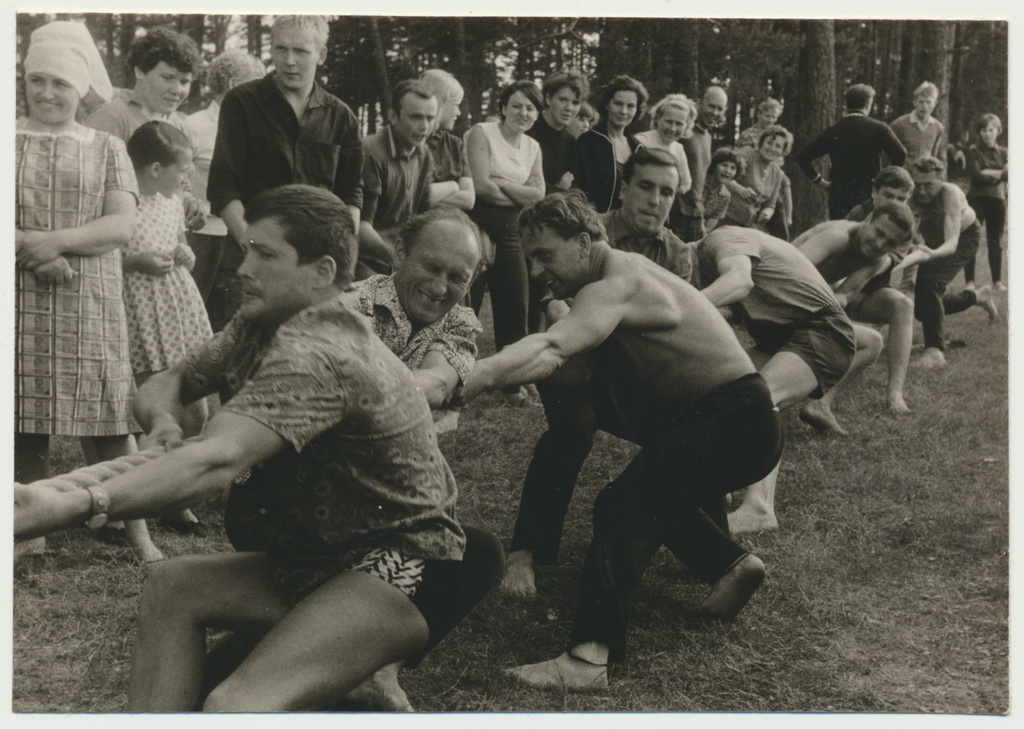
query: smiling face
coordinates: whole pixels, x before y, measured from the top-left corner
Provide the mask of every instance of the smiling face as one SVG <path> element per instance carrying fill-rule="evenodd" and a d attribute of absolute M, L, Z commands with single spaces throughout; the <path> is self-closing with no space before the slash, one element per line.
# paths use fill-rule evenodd
<path fill-rule="evenodd" d="M 515 91 L 509 98 L 506 104 L 502 109 L 503 123 L 509 129 L 515 132 L 524 133 L 530 129 L 536 121 L 539 111 L 531 100 L 523 92 Z"/>
<path fill-rule="evenodd" d="M 25 80 L 26 95 L 29 117 L 36 122 L 49 127 L 60 127 L 73 124 L 80 100 L 77 90 L 66 81 L 50 74 L 41 72 L 33 72 L 26 75 Z"/>
<path fill-rule="evenodd" d="M 715 167 L 714 174 L 714 178 L 719 184 L 723 184 L 735 178 L 738 172 L 736 163 L 731 161 L 726 160 L 721 162 Z"/>
<path fill-rule="evenodd" d="M 759 153 L 762 159 L 766 162 L 780 161 L 786 152 L 786 138 L 781 135 L 771 137 L 766 138 L 759 148 Z"/>
<path fill-rule="evenodd" d="M 311 295 L 321 282 L 316 262 L 300 263 L 296 249 L 286 240 L 284 227 L 275 218 L 265 218 L 251 224 L 247 229 L 248 241 L 244 247 L 245 257 L 237 272 L 242 281 L 243 297 L 240 313 L 244 319 L 266 326 L 276 326 L 316 301 Z"/>
<path fill-rule="evenodd" d="M 689 122 L 689 113 L 675 106 L 667 106 L 657 120 L 655 128 L 661 141 L 667 145 L 672 142 L 678 140 L 686 130 Z"/>
<path fill-rule="evenodd" d="M 284 25 L 274 29 L 271 52 L 271 61 L 276 71 L 275 80 L 282 92 L 307 92 L 313 88 L 317 67 L 326 60 L 326 47 L 319 44 L 312 30 L 290 25 Z"/>
<path fill-rule="evenodd" d="M 556 298 L 564 299 L 575 295 L 588 281 L 590 238 L 584 233 L 569 239 L 563 238 L 546 226 L 522 231 L 521 237 L 524 253 L 527 258 L 530 276 L 544 285 Z"/>
<path fill-rule="evenodd" d="M 161 60 L 150 72 L 143 73 L 139 68 L 135 69 L 136 82 L 134 94 L 146 110 L 161 115 L 168 115 L 175 111 L 188 95 L 192 81 L 192 73 L 181 71 Z"/>
<path fill-rule="evenodd" d="M 574 118 L 578 115 L 581 104 L 581 100 L 578 94 L 569 86 L 565 86 L 555 92 L 545 97 L 546 108 L 545 117 L 549 124 L 556 130 L 560 130 L 570 124 Z"/>
<path fill-rule="evenodd" d="M 875 260 L 879 259 L 906 246 L 908 235 L 886 214 L 880 214 L 862 224 L 856 231 L 854 235 L 854 244 L 864 258 Z"/>
<path fill-rule="evenodd" d="M 608 127 L 622 131 L 631 123 L 637 114 L 639 102 L 637 93 L 632 91 L 616 91 L 609 102 L 606 111 Z"/>
<path fill-rule="evenodd" d="M 434 128 L 438 105 L 436 97 L 424 98 L 414 93 L 407 93 L 402 97 L 400 108 L 397 113 L 393 110 L 389 110 L 389 118 L 393 134 L 400 146 L 407 150 L 423 144 Z"/>
<path fill-rule="evenodd" d="M 656 165 L 639 165 L 634 168 L 632 180 L 623 183 L 621 214 L 628 227 L 640 234 L 652 236 L 660 231 L 668 217 L 679 185 L 679 173 L 675 167 Z"/>
<path fill-rule="evenodd" d="M 418 327 L 427 326 L 439 320 L 466 296 L 480 260 L 480 249 L 475 236 L 465 225 L 449 220 L 438 220 L 422 228 L 412 246 L 401 245 L 398 250 L 398 267 L 394 280 L 400 304 L 413 325 Z"/>
<path fill-rule="evenodd" d="M 941 174 L 937 172 L 921 173 L 913 170 L 911 174 L 915 184 L 913 195 L 914 199 L 922 203 L 927 203 L 932 201 L 942 190 L 943 180 Z"/>

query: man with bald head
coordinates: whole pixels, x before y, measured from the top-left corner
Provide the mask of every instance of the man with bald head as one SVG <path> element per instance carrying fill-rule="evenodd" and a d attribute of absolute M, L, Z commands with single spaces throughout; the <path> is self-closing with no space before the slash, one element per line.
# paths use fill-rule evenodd
<path fill-rule="evenodd" d="M 687 242 L 692 242 L 704 237 L 703 214 L 703 196 L 705 179 L 712 152 L 712 131 L 722 126 L 725 121 L 728 102 L 726 91 L 720 86 L 712 85 L 706 89 L 698 105 L 698 117 L 690 138 L 679 139 L 685 151 L 693 185 L 681 198 L 681 212 L 674 211 L 669 226 L 675 234 Z"/>

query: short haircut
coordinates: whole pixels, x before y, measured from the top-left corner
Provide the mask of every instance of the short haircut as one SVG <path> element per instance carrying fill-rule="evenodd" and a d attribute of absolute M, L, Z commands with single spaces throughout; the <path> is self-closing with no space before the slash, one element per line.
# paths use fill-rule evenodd
<path fill-rule="evenodd" d="M 137 171 L 155 163 L 165 166 L 173 164 L 181 159 L 181 152 L 193 149 L 191 142 L 184 132 L 163 121 L 151 120 L 139 126 L 126 143 L 127 151 L 133 165 Z"/>
<path fill-rule="evenodd" d="M 914 91 L 913 95 L 915 99 L 921 96 L 931 96 L 937 98 L 939 95 L 939 89 L 933 82 L 925 81 L 920 84 Z"/>
<path fill-rule="evenodd" d="M 679 170 L 679 164 L 676 158 L 664 150 L 641 147 L 625 162 L 622 171 L 623 182 L 629 183 L 632 179 L 637 167 L 667 167 Z"/>
<path fill-rule="evenodd" d="M 774 111 L 781 113 L 784 108 L 783 104 L 777 99 L 769 97 L 767 98 L 758 105 L 757 110 L 759 114 Z"/>
<path fill-rule="evenodd" d="M 650 113 L 652 120 L 656 122 L 664 113 L 668 108 L 674 108 L 685 112 L 691 119 L 694 118 L 695 107 L 692 106 L 689 99 L 684 94 L 668 94 L 657 102 L 651 109 Z"/>
<path fill-rule="evenodd" d="M 873 189 L 878 190 L 885 188 L 912 191 L 915 185 L 910 174 L 904 167 L 892 165 L 882 169 L 873 181 Z"/>
<path fill-rule="evenodd" d="M 874 220 L 883 215 L 887 216 L 904 234 L 903 242 L 909 241 L 916 231 L 917 221 L 910 207 L 904 203 L 893 201 L 887 201 L 874 208 L 868 220 Z"/>
<path fill-rule="evenodd" d="M 526 207 L 519 213 L 518 224 L 520 232 L 538 230 L 544 226 L 563 239 L 570 239 L 582 233 L 587 233 L 592 240 L 605 240 L 607 236 L 605 228 L 597 212 L 581 191 L 571 190 L 564 192 L 557 192 L 548 195 L 532 205 Z"/>
<path fill-rule="evenodd" d="M 411 217 L 402 228 L 398 238 L 399 244 L 404 247 L 406 251 L 412 250 L 418 242 L 424 229 L 435 223 L 442 222 L 451 222 L 462 226 L 471 232 L 482 258 L 483 252 L 479 227 L 462 210 L 449 206 L 439 206 Z"/>
<path fill-rule="evenodd" d="M 352 281 L 358 253 L 358 243 L 352 217 L 343 201 L 328 190 L 306 185 L 291 184 L 264 191 L 250 200 L 245 209 L 245 221 L 250 224 L 266 219 L 273 219 L 283 228 L 287 242 L 295 248 L 300 263 L 305 264 L 313 262 L 326 255 L 332 258 L 338 267 L 334 284 L 345 284 Z"/>
<path fill-rule="evenodd" d="M 569 88 L 581 101 L 587 98 L 590 92 L 588 79 L 576 69 L 567 69 L 550 74 L 543 80 L 541 90 L 544 98 L 554 95 L 563 88 Z"/>
<path fill-rule="evenodd" d="M 418 80 L 411 79 L 407 79 L 395 86 L 392 92 L 391 101 L 391 108 L 397 116 L 401 113 L 403 100 L 409 94 L 415 95 L 423 99 L 428 100 L 435 97 L 433 90 L 426 84 Z"/>
<path fill-rule="evenodd" d="M 729 147 L 721 147 L 713 153 L 708 166 L 706 175 L 706 179 L 710 179 L 717 166 L 724 162 L 731 162 L 736 165 L 737 170 L 736 175 L 737 177 L 744 172 L 745 168 L 744 160 L 738 156 L 733 148 Z"/>
<path fill-rule="evenodd" d="M 1000 118 L 996 115 L 991 113 L 981 114 L 976 123 L 975 130 L 978 132 L 990 125 L 994 125 L 998 130 L 1001 134 L 1003 129 Z"/>
<path fill-rule="evenodd" d="M 500 118 L 504 120 L 504 110 L 512 96 L 517 92 L 522 93 L 534 105 L 539 113 L 543 108 L 543 101 L 539 90 L 535 83 L 531 81 L 515 81 L 508 85 L 501 91 L 498 102 L 498 113 Z"/>
<path fill-rule="evenodd" d="M 456 100 L 461 101 L 464 95 L 464 89 L 455 77 L 450 73 L 441 69 L 432 68 L 425 71 L 420 75 L 419 80 L 438 99 L 439 105 Z"/>
<path fill-rule="evenodd" d="M 846 110 L 851 111 L 859 111 L 868 107 L 873 100 L 876 94 L 874 88 L 866 84 L 856 84 L 847 88 L 844 94 L 844 101 Z"/>
<path fill-rule="evenodd" d="M 145 35 L 135 38 L 129 47 L 128 60 L 130 68 L 139 70 L 143 73 L 149 73 L 162 61 L 182 73 L 196 74 L 201 64 L 201 56 L 197 45 L 190 37 L 167 28 L 157 27 L 147 31 Z"/>
<path fill-rule="evenodd" d="M 649 93 L 641 82 L 627 75 L 615 75 L 600 91 L 598 102 L 596 106 L 597 110 L 602 116 L 606 116 L 608 106 L 616 93 L 624 91 L 634 92 L 637 97 L 637 113 L 634 121 L 642 115 L 649 99 Z"/>
<path fill-rule="evenodd" d="M 318 47 L 324 47 L 327 43 L 329 30 L 327 21 L 324 16 L 316 15 L 281 15 L 275 17 L 271 30 L 272 41 L 277 30 L 284 27 L 293 27 L 312 33 L 314 41 Z"/>
<path fill-rule="evenodd" d="M 938 173 L 944 175 L 945 171 L 945 166 L 942 161 L 937 158 L 930 156 L 923 156 L 914 161 L 911 167 L 911 172 L 916 172 L 920 174 L 925 174 Z"/>
<path fill-rule="evenodd" d="M 774 124 L 768 126 L 761 132 L 758 142 L 758 150 L 767 141 L 779 137 L 784 137 L 784 143 L 783 154 L 788 154 L 791 150 L 793 142 L 793 135 L 784 127 L 780 125 Z"/>
<path fill-rule="evenodd" d="M 266 69 L 261 60 L 241 49 L 233 49 L 224 52 L 213 59 L 207 71 L 206 78 L 210 92 L 214 96 L 225 93 L 235 85 L 263 77 L 266 73 Z"/>

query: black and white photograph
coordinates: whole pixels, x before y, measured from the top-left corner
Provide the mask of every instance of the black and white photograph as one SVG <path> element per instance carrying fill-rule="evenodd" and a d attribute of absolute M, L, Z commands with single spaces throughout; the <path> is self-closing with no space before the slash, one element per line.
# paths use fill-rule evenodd
<path fill-rule="evenodd" d="M 14 239 L 0 329 L 14 483 L 10 709 L 15 720 L 192 712 L 298 712 L 325 721 L 380 721 L 393 711 L 491 717 L 557 713 L 572 721 L 626 712 L 684 721 L 964 720 L 975 723 L 1011 717 L 1011 433 L 1012 201 L 1008 179 L 1013 20 L 1009 3 L 944 12 L 951 3 L 854 17 L 823 6 L 570 3 L 497 7 L 254 3 L 182 10 L 151 1 L 115 7 L 16 6 L 7 15 L 14 43 Z"/>

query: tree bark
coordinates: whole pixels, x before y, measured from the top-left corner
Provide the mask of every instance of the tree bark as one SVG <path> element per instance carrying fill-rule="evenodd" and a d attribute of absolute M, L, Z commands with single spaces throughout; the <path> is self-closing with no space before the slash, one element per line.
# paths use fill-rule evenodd
<path fill-rule="evenodd" d="M 378 100 L 380 107 L 381 118 L 387 119 L 387 114 L 390 108 L 390 99 L 391 91 L 388 79 L 384 46 L 377 17 L 369 16 L 366 20 L 373 51 L 372 51 L 374 71 L 378 87 Z M 375 131 L 376 125 L 371 113 L 370 125 L 371 131 Z"/>
<path fill-rule="evenodd" d="M 258 15 L 246 15 L 246 25 L 247 47 L 248 52 L 258 58 L 262 59 L 263 33 L 262 16 Z"/>
<path fill-rule="evenodd" d="M 794 149 L 800 149 L 835 121 L 838 110 L 837 102 L 834 22 L 830 20 L 801 20 L 800 25 L 802 41 L 798 59 L 797 87 L 794 138 Z M 794 236 L 814 225 L 828 218 L 826 196 L 793 165 L 789 164 L 786 171 L 792 182 L 794 202 Z"/>

